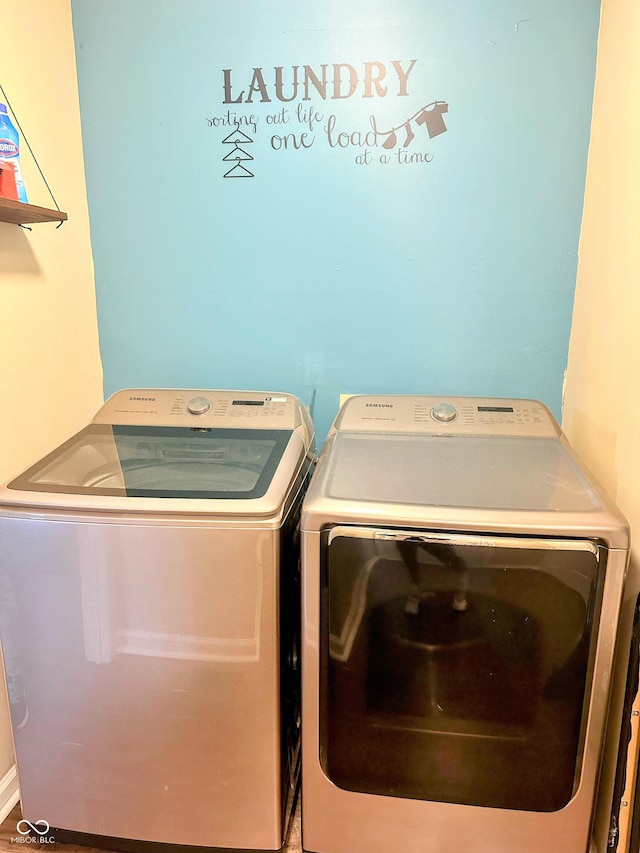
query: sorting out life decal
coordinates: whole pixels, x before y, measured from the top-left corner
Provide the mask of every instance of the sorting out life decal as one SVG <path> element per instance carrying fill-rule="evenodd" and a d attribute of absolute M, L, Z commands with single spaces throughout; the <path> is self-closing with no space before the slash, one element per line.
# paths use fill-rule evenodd
<path fill-rule="evenodd" d="M 351 160 L 354 165 L 370 167 L 425 166 L 436 158 L 438 142 L 432 141 L 448 130 L 445 120 L 449 105 L 440 92 L 429 92 L 421 77 L 419 59 L 348 62 L 245 68 L 226 68 L 221 70 L 221 100 L 218 110 L 206 117 L 207 126 L 219 134 L 221 169 L 223 178 L 255 177 L 268 157 L 300 157 L 320 147 Z M 356 100 L 369 106 L 367 115 L 351 108 Z M 252 147 L 256 140 L 266 141 L 258 155 Z M 375 109 L 385 99 L 384 117 Z M 388 108 L 389 99 L 393 100 L 393 110 Z"/>

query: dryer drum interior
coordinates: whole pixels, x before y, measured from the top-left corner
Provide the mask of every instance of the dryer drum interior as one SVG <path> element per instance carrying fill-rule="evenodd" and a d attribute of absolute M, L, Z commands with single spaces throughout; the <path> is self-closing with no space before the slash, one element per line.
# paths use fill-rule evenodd
<path fill-rule="evenodd" d="M 341 527 L 324 536 L 323 554 L 320 754 L 326 776 L 340 788 L 363 793 L 508 809 L 543 812 L 561 809 L 571 800 L 579 777 L 607 551 L 585 541 L 532 540 L 496 537 L 483 542 L 468 536 L 431 536 L 428 531 L 391 531 Z"/>

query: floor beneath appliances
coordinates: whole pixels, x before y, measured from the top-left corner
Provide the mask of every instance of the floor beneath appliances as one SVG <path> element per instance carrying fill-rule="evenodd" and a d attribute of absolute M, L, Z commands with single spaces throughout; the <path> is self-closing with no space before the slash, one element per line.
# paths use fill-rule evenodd
<path fill-rule="evenodd" d="M 31 844 L 26 845 L 27 851 L 24 846 L 10 840 L 19 836 L 16 826 L 22 817 L 19 803 L 10 813 L 0 827 L 0 853 L 25 853 L 34 848 L 46 852 L 49 848 L 56 853 L 105 853 L 105 851 L 93 848 L 70 844 L 41 845 Z M 301 853 L 300 812 L 300 803 L 299 800 L 284 851 L 284 853 Z"/>

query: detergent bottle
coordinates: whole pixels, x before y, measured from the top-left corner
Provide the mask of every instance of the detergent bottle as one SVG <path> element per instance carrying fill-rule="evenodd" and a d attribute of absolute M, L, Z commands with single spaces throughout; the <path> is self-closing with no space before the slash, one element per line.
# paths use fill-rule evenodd
<path fill-rule="evenodd" d="M 29 203 L 21 172 L 20 165 L 20 147 L 19 135 L 10 118 L 5 104 L 0 103 L 0 168 L 4 162 L 7 168 L 12 168 L 14 173 L 16 190 L 19 202 Z"/>

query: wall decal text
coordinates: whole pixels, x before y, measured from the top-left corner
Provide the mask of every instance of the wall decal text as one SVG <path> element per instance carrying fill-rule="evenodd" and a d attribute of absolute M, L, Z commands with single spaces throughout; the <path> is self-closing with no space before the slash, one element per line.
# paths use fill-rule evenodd
<path fill-rule="evenodd" d="M 348 106 L 356 99 L 409 98 L 417 84 L 412 75 L 418 63 L 417 59 L 357 63 L 337 62 L 331 64 L 260 67 L 241 73 L 229 68 L 222 70 L 223 111 L 205 118 L 209 127 L 224 129 L 223 178 L 254 177 L 255 155 L 248 152 L 247 146 L 257 140 L 261 132 L 268 136 L 269 149 L 280 154 L 290 152 L 291 156 L 322 146 L 335 153 L 351 151 L 355 165 L 415 165 L 432 163 L 433 150 L 414 150 L 426 137 L 430 140 L 447 131 L 444 116 L 450 109 L 445 100 L 432 100 L 420 107 L 400 112 L 397 121 L 381 124 L 374 114 L 369 115 L 367 126 L 362 126 L 362 115 Z"/>

